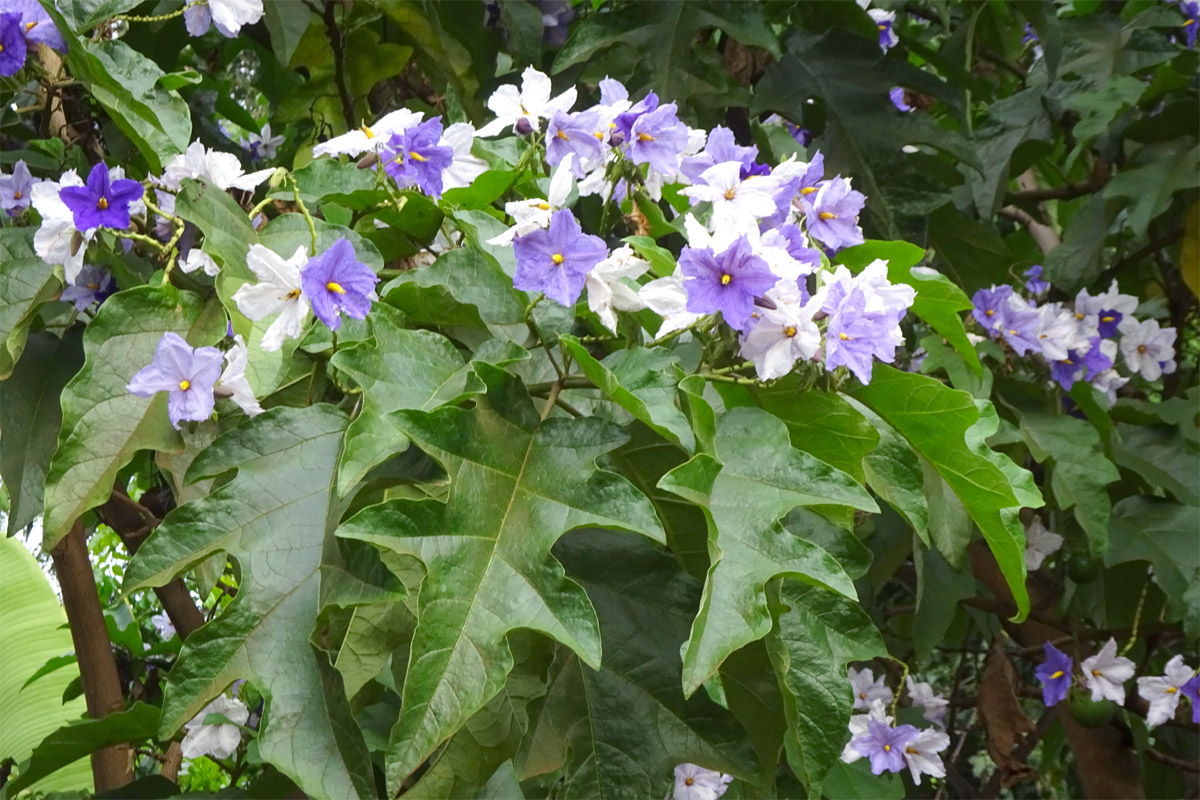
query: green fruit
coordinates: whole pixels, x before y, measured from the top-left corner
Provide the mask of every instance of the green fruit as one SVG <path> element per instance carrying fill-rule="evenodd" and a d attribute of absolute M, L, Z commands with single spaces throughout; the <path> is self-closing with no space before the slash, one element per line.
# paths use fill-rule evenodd
<path fill-rule="evenodd" d="M 1077 694 L 1071 698 L 1070 703 L 1071 712 L 1076 721 L 1081 725 L 1088 728 L 1098 728 L 1108 723 L 1112 717 L 1115 707 L 1111 701 L 1105 700 L 1094 702 L 1087 695 Z"/>
<path fill-rule="evenodd" d="M 1074 553 L 1068 563 L 1068 574 L 1072 581 L 1078 584 L 1086 584 L 1095 580 L 1099 574 L 1099 569 L 1095 561 L 1088 555 L 1084 553 Z"/>

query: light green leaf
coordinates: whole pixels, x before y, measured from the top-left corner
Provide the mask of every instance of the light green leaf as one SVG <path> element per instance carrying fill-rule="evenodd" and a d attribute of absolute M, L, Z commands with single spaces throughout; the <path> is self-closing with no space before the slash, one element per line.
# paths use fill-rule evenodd
<path fill-rule="evenodd" d="M 271 39 L 272 49 L 283 67 L 290 66 L 291 59 L 313 15 L 289 0 L 264 0 L 264 21 Z"/>
<path fill-rule="evenodd" d="M 452 480 L 448 503 L 395 500 L 362 511 L 339 529 L 339 536 L 361 539 L 421 560 L 428 571 L 419 593 L 419 619 L 403 689 L 403 711 L 390 739 L 387 762 L 388 787 L 392 792 L 428 755 L 501 690 L 514 661 L 504 637 L 517 628 L 535 629 L 569 646 L 593 667 L 600 663 L 599 629 L 585 592 L 565 575 L 549 549 L 565 531 L 586 525 L 626 529 L 662 541 L 665 536 L 648 500 L 621 477 L 593 468 L 595 458 L 618 447 L 627 437 L 620 429 L 598 418 L 549 419 L 541 423 L 520 381 L 495 367 L 477 362 L 475 369 L 489 390 L 477 399 L 474 409 L 443 408 L 433 412 L 399 411 L 391 417 L 416 444 L 440 461 Z"/>
<path fill-rule="evenodd" d="M 921 459 L 901 435 L 870 408 L 852 398 L 843 399 L 863 415 L 873 427 L 880 443 L 862 459 L 867 485 L 898 512 L 913 528 L 926 546 L 930 545 L 929 528 L 930 507 L 924 490 L 925 480 Z"/>
<path fill-rule="evenodd" d="M 30 325 L 34 315 L 40 306 L 57 295 L 62 286 L 61 271 L 50 267 L 35 254 L 32 248 L 33 227 L 0 229 L 0 346 L 0 379 L 8 378 L 24 349 Z"/>
<path fill-rule="evenodd" d="M 342 674 L 347 697 L 352 698 L 369 682 L 376 678 L 395 652 L 405 653 L 417 622 L 403 602 L 383 602 L 360 605 L 353 610 L 349 626 L 340 646 L 334 666 Z"/>
<path fill-rule="evenodd" d="M 821 796 L 821 786 L 831 767 L 837 763 L 844 741 L 844 734 L 853 709 L 853 699 L 846 672 L 848 662 L 867 660 L 888 654 L 882 637 L 856 599 L 841 596 L 826 589 L 788 579 L 782 583 L 779 600 L 781 604 L 776 625 L 766 640 L 767 648 L 782 688 L 788 727 L 785 742 L 789 765 L 806 786 L 810 796 Z"/>
<path fill-rule="evenodd" d="M 86 360 L 83 367 L 62 392 L 63 425 L 46 480 L 43 548 L 50 549 L 64 535 L 79 516 L 108 499 L 119 470 L 140 450 L 181 450 L 181 439 L 168 420 L 166 395 L 161 393 L 150 399 L 133 396 L 125 387 L 136 372 L 152 362 L 157 344 L 166 331 L 175 331 L 196 346 L 213 344 L 224 335 L 225 319 L 218 303 L 203 303 L 196 295 L 170 287 L 141 286 L 118 293 L 104 302 L 83 335 Z"/>
<path fill-rule="evenodd" d="M 1006 457 L 988 449 L 984 441 L 996 428 L 995 412 L 986 401 L 979 401 L 991 414 L 983 414 L 970 394 L 951 389 L 930 378 L 876 363 L 871 383 L 848 393 L 873 410 L 897 431 L 942 477 L 965 506 L 972 519 L 979 526 L 1002 571 L 1017 604 L 1019 619 L 1029 612 L 1029 599 L 1025 588 L 1024 533 L 1016 512 L 1022 507 L 1039 507 L 1043 504 L 1030 475 Z"/>
<path fill-rule="evenodd" d="M 169 677 L 159 732 L 168 737 L 236 679 L 247 678 L 262 690 L 267 700 L 267 721 L 258 740 L 259 753 L 309 794 L 332 797 L 374 796 L 368 752 L 350 714 L 340 677 L 309 641 L 318 604 L 318 569 L 339 509 L 331 506 L 334 465 L 346 420 L 342 412 L 321 403 L 307 408 L 274 408 L 220 437 L 193 462 L 187 477 L 193 481 L 237 470 L 236 477 L 209 495 L 174 509 L 138 550 L 126 570 L 125 592 L 162 584 L 219 551 L 225 550 L 240 563 L 239 593 L 219 617 L 189 636 Z"/>
<path fill-rule="evenodd" d="M 867 492 L 850 475 L 788 445 L 785 424 L 761 409 L 741 408 L 729 411 L 718 419 L 715 458 L 701 454 L 666 475 L 659 483 L 660 487 L 704 507 L 708 513 L 710 567 L 700 609 L 695 619 L 684 658 L 683 687 L 688 697 L 717 670 L 723 660 L 733 651 L 768 634 L 771 623 L 764 586 L 775 575 L 791 575 L 830 588 L 849 597 L 858 597 L 851 580 L 837 560 L 820 546 L 783 528 L 778 521 L 796 506 L 842 505 L 866 511 L 879 510 Z"/>

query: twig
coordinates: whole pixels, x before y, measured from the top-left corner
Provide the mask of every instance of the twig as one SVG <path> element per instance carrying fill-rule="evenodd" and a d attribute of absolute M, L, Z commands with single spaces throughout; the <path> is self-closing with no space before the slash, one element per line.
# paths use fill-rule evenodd
<path fill-rule="evenodd" d="M 1183 771 L 1195 773 L 1200 773 L 1200 764 L 1171 756 L 1161 752 L 1152 747 L 1146 747 L 1144 752 L 1147 757 L 1151 759 Z"/>
<path fill-rule="evenodd" d="M 327 34 L 333 51 L 334 61 L 334 81 L 337 88 L 347 129 L 354 128 L 354 118 L 353 103 L 345 80 L 344 63 L 344 47 L 339 27 L 335 17 L 335 6 L 339 4 L 327 1 L 324 5 L 324 22 Z"/>
<path fill-rule="evenodd" d="M 553 382 L 546 403 L 541 413 L 540 419 L 543 421 L 547 419 L 551 413 L 558 399 L 558 397 L 563 388 L 562 379 Z"/>

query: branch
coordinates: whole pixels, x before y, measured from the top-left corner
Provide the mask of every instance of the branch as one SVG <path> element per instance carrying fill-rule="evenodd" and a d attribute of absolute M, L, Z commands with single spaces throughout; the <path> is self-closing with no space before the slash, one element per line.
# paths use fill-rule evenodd
<path fill-rule="evenodd" d="M 1171 756 L 1161 752 L 1151 747 L 1146 747 L 1145 752 L 1146 756 L 1151 759 L 1183 771 L 1195 773 L 1200 773 L 1200 764 Z"/>
<path fill-rule="evenodd" d="M 354 128 L 354 118 L 353 103 L 346 84 L 344 69 L 344 47 L 340 32 L 335 17 L 335 3 L 330 0 L 326 0 L 323 14 L 326 31 L 331 43 L 334 57 L 334 79 L 338 92 L 347 129 Z"/>
<path fill-rule="evenodd" d="M 89 556 L 82 522 L 77 520 L 67 535 L 56 544 L 51 553 L 79 666 L 82 686 L 89 715 L 97 719 L 124 709 L 124 699 L 121 684 L 108 635 Z M 97 750 L 90 756 L 96 793 L 108 792 L 133 781 L 132 751 L 128 743 L 122 743 Z"/>
<path fill-rule="evenodd" d="M 1086 182 L 1051 188 L 1038 188 L 1006 193 L 1006 200 L 1011 203 L 1024 202 L 1039 202 L 1049 200 L 1060 200 L 1071 199 L 1100 191 L 1108 181 L 1094 176 Z"/>

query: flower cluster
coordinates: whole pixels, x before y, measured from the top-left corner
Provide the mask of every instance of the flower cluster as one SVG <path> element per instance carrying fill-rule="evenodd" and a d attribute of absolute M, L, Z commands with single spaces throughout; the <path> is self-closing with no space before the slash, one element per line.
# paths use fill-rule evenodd
<path fill-rule="evenodd" d="M 64 54 L 68 46 L 48 14 L 37 0 L 3 0 L 0 4 L 0 76 L 10 76 L 15 74 L 24 66 L 27 56 L 34 53 L 39 43 Z"/>
<path fill-rule="evenodd" d="M 1117 390 L 1136 373 L 1153 382 L 1176 369 L 1174 342 L 1177 334 L 1173 327 L 1161 327 L 1155 319 L 1138 320 L 1134 315 L 1138 305 L 1137 297 L 1120 293 L 1115 279 L 1108 290 L 1093 296 L 1085 288 L 1079 292 L 1072 303 L 1046 302 L 1039 304 L 1035 298 L 1044 295 L 1051 285 L 1042 279 L 1042 266 L 1036 265 L 1025 273 L 1027 280 L 1025 287 L 1033 297 L 1025 297 L 1006 284 L 978 290 L 973 297 L 973 317 L 992 337 L 1002 341 L 1018 356 L 1037 356 L 1046 364 L 1053 380 L 1067 392 L 1078 382 L 1086 381 L 1106 395 L 1110 404 L 1115 402 Z M 1123 375 L 1116 369 L 1119 355 L 1127 374 Z"/>
<path fill-rule="evenodd" d="M 894 702 L 894 695 L 882 676 L 876 680 L 871 669 L 857 670 L 851 666 L 847 671 L 854 698 L 854 712 L 849 723 L 851 739 L 840 756 L 843 762 L 852 763 L 864 757 L 870 760 L 872 772 L 877 775 L 887 772 L 900 772 L 907 768 L 914 782 L 919 785 L 923 774 L 938 778 L 945 777 L 945 768 L 939 753 L 949 747 L 949 737 L 939 729 L 949 701 L 939 694 L 935 694 L 929 684 L 915 681 L 910 675 L 907 679 L 907 690 L 913 707 L 923 707 L 923 717 L 936 727 L 922 729 L 910 724 L 894 725 L 894 717 L 887 713 L 887 707 Z"/>

